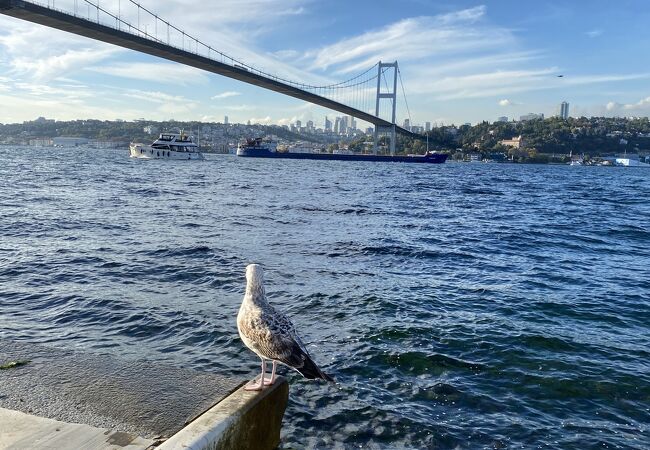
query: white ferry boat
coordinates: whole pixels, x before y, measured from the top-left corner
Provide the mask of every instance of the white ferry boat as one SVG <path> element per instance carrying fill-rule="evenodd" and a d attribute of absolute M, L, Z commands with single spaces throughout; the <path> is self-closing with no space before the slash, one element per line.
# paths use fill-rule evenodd
<path fill-rule="evenodd" d="M 150 145 L 139 143 L 130 143 L 130 157 L 134 158 L 151 159 L 197 160 L 205 159 L 199 149 L 197 144 L 193 142 L 192 138 L 181 132 L 180 134 L 172 133 L 163 133 Z"/>

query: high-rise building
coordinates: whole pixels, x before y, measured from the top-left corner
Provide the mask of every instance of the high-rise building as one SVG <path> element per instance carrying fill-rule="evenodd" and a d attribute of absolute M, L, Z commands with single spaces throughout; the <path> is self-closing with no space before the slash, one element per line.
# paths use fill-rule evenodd
<path fill-rule="evenodd" d="M 403 123 L 403 128 L 407 130 L 410 130 L 410 119 L 405 119 Z"/>
<path fill-rule="evenodd" d="M 569 103 L 565 101 L 563 101 L 560 106 L 560 118 L 565 120 L 568 119 L 569 115 Z"/>
<path fill-rule="evenodd" d="M 431 131 L 431 122 L 426 122 L 425 125 L 425 131 L 427 132 Z"/>
<path fill-rule="evenodd" d="M 295 124 L 297 129 L 300 130 L 302 126 L 302 122 L 299 120 L 297 120 Z"/>
<path fill-rule="evenodd" d="M 332 130 L 332 123 L 326 116 L 325 118 L 325 132 L 331 132 Z"/>
<path fill-rule="evenodd" d="M 339 133 L 340 134 L 347 134 L 349 125 L 348 116 L 344 116 L 340 118 Z"/>
<path fill-rule="evenodd" d="M 314 129 L 314 122 L 310 120 L 311 121 L 308 121 L 306 125 L 307 131 L 312 132 Z"/>
<path fill-rule="evenodd" d="M 227 125 L 229 124 L 229 120 L 228 116 L 225 116 L 224 119 L 224 124 Z"/>
<path fill-rule="evenodd" d="M 340 134 L 341 125 L 341 121 L 340 117 L 336 117 L 335 119 L 334 132 L 336 135 Z"/>
<path fill-rule="evenodd" d="M 350 116 L 350 127 L 354 132 L 357 128 L 357 126 L 356 121 L 354 117 Z"/>
<path fill-rule="evenodd" d="M 500 117 L 499 117 L 497 121 L 500 122 L 508 122 L 508 117 L 506 116 L 502 116 Z"/>

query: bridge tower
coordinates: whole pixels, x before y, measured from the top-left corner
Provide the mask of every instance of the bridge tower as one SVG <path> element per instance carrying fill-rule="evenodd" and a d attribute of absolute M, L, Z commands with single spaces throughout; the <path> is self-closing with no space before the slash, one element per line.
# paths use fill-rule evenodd
<path fill-rule="evenodd" d="M 390 100 L 392 104 L 392 113 L 390 121 L 392 125 L 388 127 L 375 125 L 374 136 L 374 152 L 376 155 L 378 148 L 380 134 L 385 133 L 390 135 L 390 154 L 394 156 L 396 141 L 396 114 L 397 92 L 398 66 L 397 60 L 393 63 L 383 63 L 380 61 L 378 65 L 377 90 L 376 103 L 376 117 L 380 117 L 380 112 L 381 100 Z M 386 90 L 382 90 L 382 83 L 386 86 Z M 392 92 L 390 89 L 390 84 L 392 84 Z M 388 77 L 386 72 L 389 72 Z"/>

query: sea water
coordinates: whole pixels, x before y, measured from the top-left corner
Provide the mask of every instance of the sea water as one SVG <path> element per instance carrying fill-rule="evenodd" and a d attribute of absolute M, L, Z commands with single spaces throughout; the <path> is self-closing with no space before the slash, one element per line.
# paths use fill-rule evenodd
<path fill-rule="evenodd" d="M 255 262 L 264 266 L 269 300 L 291 317 L 314 359 L 339 382 L 335 386 L 307 380 L 288 370 L 291 395 L 282 430 L 282 448 L 548 448 L 552 449 L 650 448 L 650 169 L 449 163 L 443 165 L 251 159 L 216 154 L 205 161 L 129 160 L 126 150 L 0 148 L 0 337 L 224 373 L 250 378 L 258 374 L 259 360 L 239 340 L 235 320 L 244 289 L 246 264 Z"/>

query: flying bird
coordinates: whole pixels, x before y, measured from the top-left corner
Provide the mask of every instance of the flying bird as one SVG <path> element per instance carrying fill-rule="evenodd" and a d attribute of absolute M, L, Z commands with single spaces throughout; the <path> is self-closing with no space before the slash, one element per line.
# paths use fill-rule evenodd
<path fill-rule="evenodd" d="M 315 364 L 295 330 L 294 326 L 286 316 L 270 305 L 266 297 L 263 282 L 263 270 L 259 264 L 249 264 L 246 269 L 246 277 L 247 281 L 246 290 L 237 318 L 237 324 L 240 337 L 246 346 L 259 356 L 262 362 L 262 373 L 259 381 L 254 380 L 245 386 L 244 390 L 260 390 L 276 381 L 276 363 L 281 363 L 296 370 L 308 379 L 322 379 L 330 382 L 334 382 L 333 378 L 326 374 Z M 268 360 L 272 361 L 272 370 L 270 378 L 265 378 L 266 366 Z"/>
<path fill-rule="evenodd" d="M 556 76 L 559 78 L 563 78 L 565 76 L 561 74 Z"/>

